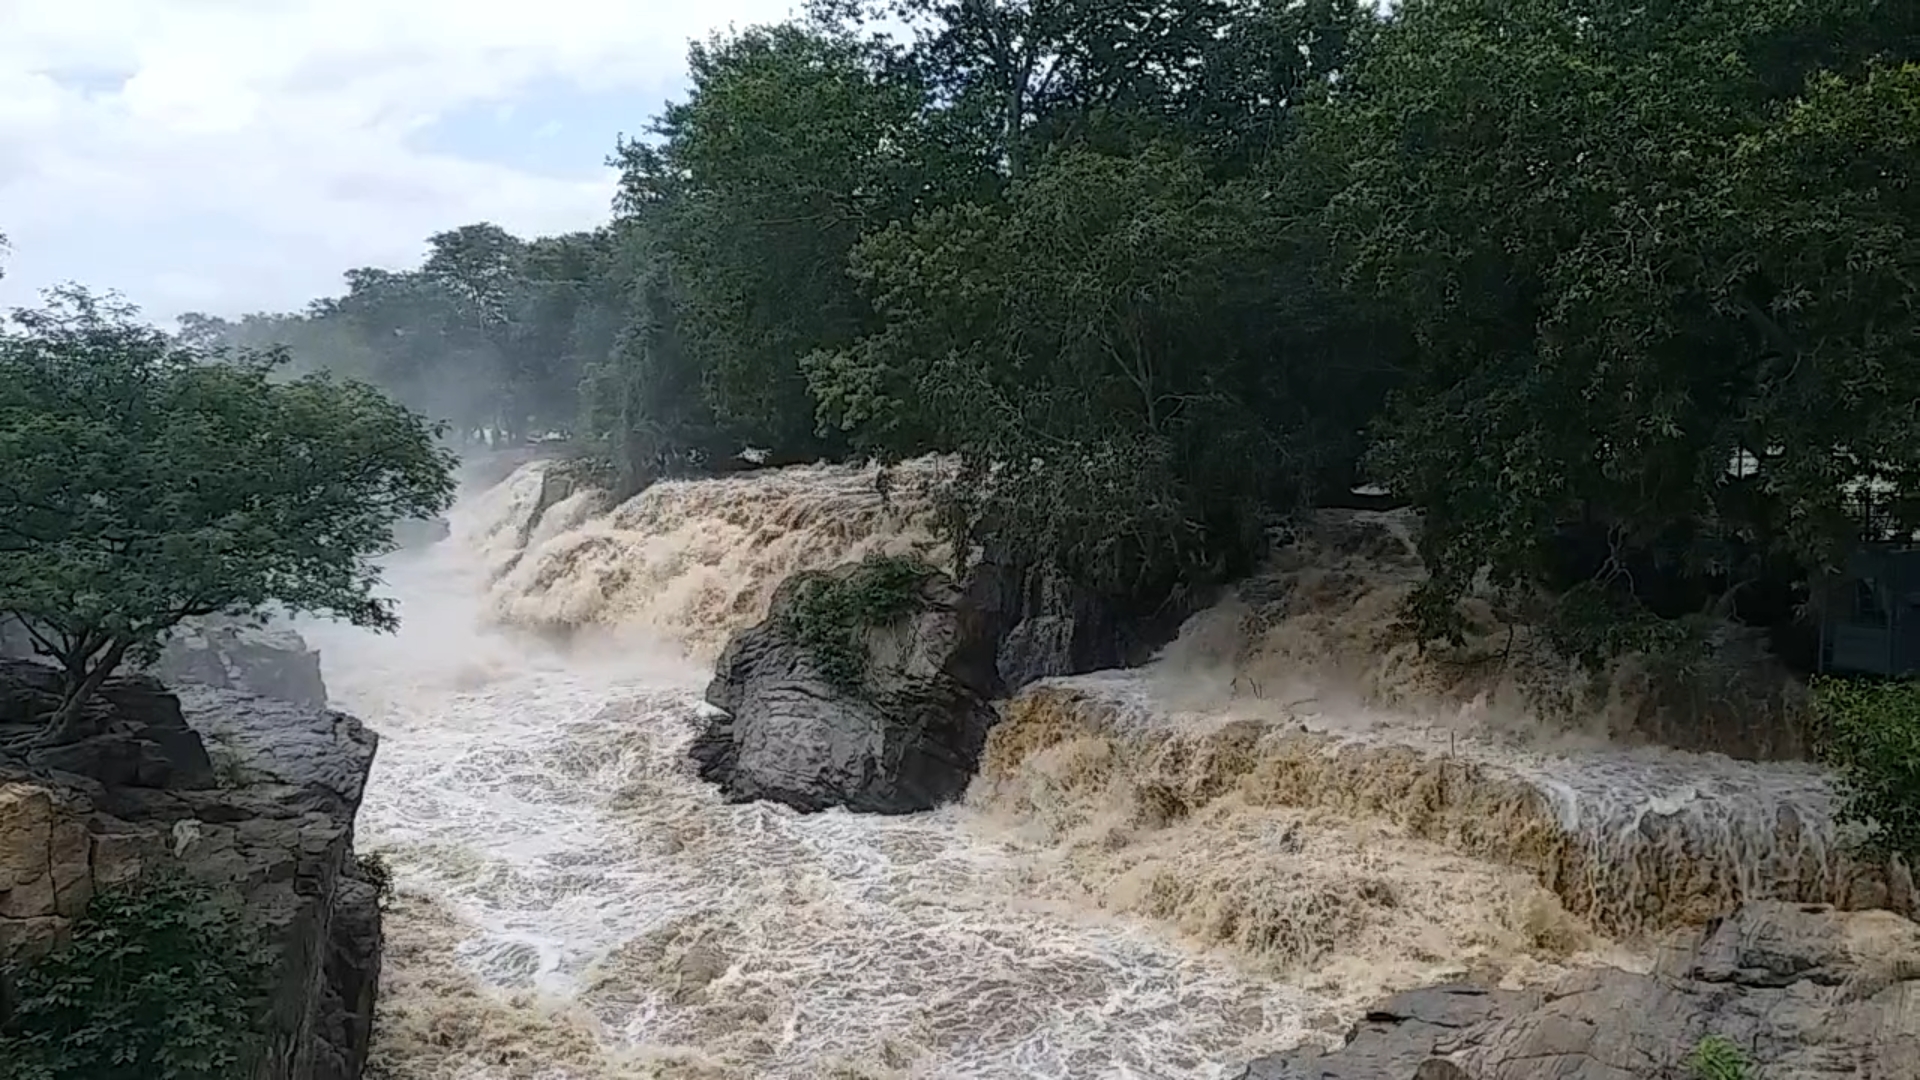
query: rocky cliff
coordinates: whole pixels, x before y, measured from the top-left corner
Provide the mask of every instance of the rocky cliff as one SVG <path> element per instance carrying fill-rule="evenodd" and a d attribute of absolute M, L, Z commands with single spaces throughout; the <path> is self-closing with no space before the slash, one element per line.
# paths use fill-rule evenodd
<path fill-rule="evenodd" d="M 73 745 L 0 756 L 0 959 L 29 959 L 55 949 L 95 892 L 160 868 L 175 868 L 237 894 L 272 950 L 274 973 L 259 1058 L 242 1074 L 254 1080 L 355 1080 L 364 1068 L 378 978 L 381 936 L 377 888 L 361 876 L 353 851 L 354 819 L 377 744 L 374 735 L 346 714 L 229 690 L 198 687 L 172 693 L 148 676 L 112 679 L 90 708 L 93 736 Z M 54 701 L 54 672 L 34 663 L 0 660 L 0 740 L 30 731 Z"/>
<path fill-rule="evenodd" d="M 1238 1080 L 1657 1080 L 1739 1075 L 1761 1080 L 1912 1080 L 1920 1075 L 1920 926 L 1887 911 L 1843 913 L 1824 906 L 1769 902 L 1752 903 L 1708 927 L 1691 949 L 1679 950 L 1648 975 L 1604 968 L 1577 972 L 1544 989 L 1511 991 L 1461 984 L 1402 993 L 1372 1008 L 1337 1051 L 1270 1056 L 1250 1064 Z M 1698 1059 L 1704 1054 L 1719 1058 L 1720 1070 Z"/>

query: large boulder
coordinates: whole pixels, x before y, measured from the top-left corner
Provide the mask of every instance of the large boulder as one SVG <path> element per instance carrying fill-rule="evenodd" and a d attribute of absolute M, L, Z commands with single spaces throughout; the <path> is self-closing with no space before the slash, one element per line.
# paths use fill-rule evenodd
<path fill-rule="evenodd" d="M 329 703 L 318 654 L 296 631 L 266 627 L 246 620 L 217 616 L 185 620 L 166 637 L 159 656 L 144 671 L 168 686 L 195 685 L 235 690 L 322 709 Z M 0 618 L 0 659 L 40 660 L 26 628 L 13 618 Z"/>
<path fill-rule="evenodd" d="M 146 670 L 169 686 L 192 685 L 234 690 L 317 709 L 325 708 L 329 701 L 318 654 L 298 633 L 287 629 L 262 627 L 241 620 L 211 617 L 182 623 L 164 644 L 160 657 Z"/>
<path fill-rule="evenodd" d="M 199 687 L 174 695 L 146 676 L 110 680 L 88 712 L 92 736 L 70 746 L 34 750 L 25 757 L 0 752 L 0 961 L 27 960 L 57 947 L 96 890 L 133 880 L 149 869 L 171 869 L 208 881 L 238 900 L 275 958 L 271 995 L 262 1012 L 261 1058 L 238 1073 L 256 1080 L 357 1080 L 364 1068 L 381 958 L 380 913 L 374 886 L 362 880 L 353 849 L 354 820 L 376 747 L 374 734 L 344 714 L 226 690 Z M 18 734 L 38 724 L 58 683 L 50 668 L 0 660 L 0 733 Z M 125 766 L 127 746 L 163 758 L 167 770 Z"/>
<path fill-rule="evenodd" d="M 691 750 L 702 777 L 717 784 L 730 801 L 772 800 L 808 812 L 839 806 L 866 812 L 903 813 L 928 809 L 961 795 L 977 767 L 987 732 L 997 716 L 989 703 L 1001 689 L 995 666 L 995 626 L 988 612 L 944 575 L 930 571 L 917 581 L 912 613 L 857 634 L 865 668 L 856 686 L 831 675 L 792 617 L 805 589 L 845 583 L 866 570 L 857 563 L 821 576 L 801 576 L 782 584 L 763 623 L 734 636 L 720 658 L 706 697 L 715 710 Z"/>
<path fill-rule="evenodd" d="M 1687 1061 L 1711 1039 L 1737 1050 L 1754 1080 L 1912 1080 L 1920 1075 L 1920 925 L 1887 911 L 1840 912 L 1828 907 L 1767 901 L 1747 905 L 1706 930 L 1693 949 L 1677 953 L 1649 975 L 1607 968 L 1575 972 L 1542 991 L 1501 991 L 1462 984 L 1400 994 L 1371 1010 L 1337 1051 L 1278 1055 L 1254 1061 L 1238 1080 L 1643 1080 L 1693 1075 Z"/>

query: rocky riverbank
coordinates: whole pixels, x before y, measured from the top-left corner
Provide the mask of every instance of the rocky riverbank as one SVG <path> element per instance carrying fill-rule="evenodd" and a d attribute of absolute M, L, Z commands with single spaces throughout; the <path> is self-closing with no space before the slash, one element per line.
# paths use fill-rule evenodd
<path fill-rule="evenodd" d="M 273 989 L 264 1009 L 259 1058 L 240 1074 L 260 1080 L 356 1080 L 364 1068 L 378 983 L 382 939 L 378 883 L 364 874 L 353 852 L 354 820 L 376 748 L 375 736 L 350 715 L 214 686 L 170 691 L 148 675 L 109 680 L 90 710 L 94 734 L 75 744 L 0 757 L 0 959 L 28 962 L 58 947 L 95 893 L 164 869 L 209 882 L 245 909 L 271 954 Z M 52 703 L 57 686 L 52 669 L 28 662 L 0 659 L 0 737 L 29 732 Z"/>
<path fill-rule="evenodd" d="M 1237 1080 L 1658 1080 L 1662 1078 L 1746 1076 L 1768 1080 L 1907 1080 L 1920 1075 L 1920 925 L 1885 911 L 1844 913 L 1828 907 L 1758 901 L 1708 925 L 1689 948 L 1676 950 L 1648 974 L 1601 968 L 1576 972 L 1547 987 L 1513 991 L 1464 982 L 1401 993 L 1369 1010 L 1336 1051 L 1273 1055 L 1250 1063 Z"/>

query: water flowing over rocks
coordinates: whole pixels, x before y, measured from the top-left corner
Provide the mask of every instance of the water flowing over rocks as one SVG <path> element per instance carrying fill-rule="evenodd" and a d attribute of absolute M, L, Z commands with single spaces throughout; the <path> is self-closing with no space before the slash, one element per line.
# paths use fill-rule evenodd
<path fill-rule="evenodd" d="M 733 638 L 721 656 L 705 698 L 716 710 L 690 749 L 703 778 L 717 784 L 730 801 L 768 799 L 810 812 L 840 805 L 859 811 L 899 813 L 930 809 L 961 796 L 974 773 L 987 732 L 996 717 L 990 702 L 998 690 L 991 619 L 978 603 L 942 574 L 921 581 L 919 610 L 892 625 L 866 630 L 863 639 L 867 662 L 863 687 L 851 691 L 827 678 L 789 619 L 801 579 L 791 579 L 776 595 L 768 618 Z M 842 581 L 853 568 L 840 568 L 827 576 Z"/>
<path fill-rule="evenodd" d="M 377 743 L 372 733 L 344 714 L 222 689 L 194 688 L 176 697 L 147 675 L 110 679 L 89 710 L 94 735 L 76 744 L 33 751 L 24 758 L 0 754 L 0 958 L 30 958 L 56 947 L 97 889 L 132 881 L 146 871 L 171 867 L 231 890 L 261 927 L 276 963 L 261 1060 L 248 1066 L 256 1080 L 355 1080 L 367 1057 L 382 942 L 378 899 L 373 884 L 360 879 L 353 849 L 354 822 Z M 31 731 L 57 702 L 57 672 L 38 664 L 0 660 L 0 735 Z"/>
<path fill-rule="evenodd" d="M 1373 1007 L 1334 1052 L 1270 1056 L 1250 1063 L 1237 1080 L 1640 1080 L 1693 1075 L 1686 1061 L 1707 1038 L 1725 1040 L 1749 1062 L 1751 1076 L 1774 1080 L 1907 1080 L 1920 1075 L 1920 926 L 1885 911 L 1842 913 L 1831 908 L 1764 901 L 1743 906 L 1646 975 L 1605 968 L 1570 973 L 1546 988 L 1518 991 L 1458 983 L 1399 994 Z"/>
<path fill-rule="evenodd" d="M 457 510 L 452 540 L 394 561 L 405 621 L 398 640 L 312 626 L 339 692 L 390 738 L 365 821 L 400 883 L 377 1060 L 395 1080 L 696 1076 L 742 1080 L 923 1076 L 1221 1080 L 1260 1055 L 1333 1037 L 1372 1002 L 1417 986 L 1546 987 L 1588 968 L 1599 978 L 1652 970 L 1646 941 L 1772 897 L 1912 908 L 1904 868 L 1855 865 L 1839 842 L 1828 783 L 1818 766 L 1619 745 L 1615 732 L 1648 729 L 1643 703 L 1623 698 L 1602 731 L 1568 731 L 1505 706 L 1487 666 L 1437 669 L 1389 629 L 1398 601 L 1420 572 L 1399 518 L 1388 514 L 1294 544 L 1261 576 L 1190 619 L 1160 657 L 1139 670 L 1043 679 L 1153 646 L 1097 639 L 1117 623 L 1026 574 L 1002 573 L 983 555 L 960 590 L 984 616 L 1000 683 L 1025 684 L 990 731 L 966 799 L 923 814 L 799 814 L 771 799 L 740 803 L 700 781 L 694 756 L 723 760 L 739 746 L 725 718 L 701 711 L 700 686 L 730 704 L 748 672 L 792 678 L 768 656 L 742 668 L 744 643 L 713 671 L 723 643 L 775 631 L 783 581 L 883 554 L 951 565 L 924 516 L 930 459 L 895 470 L 817 465 L 659 484 L 608 510 L 588 491 L 557 492 L 532 465 Z M 1765 736 L 1749 757 L 1791 757 L 1790 740 Z M 1545 992 L 1517 991 L 1514 1009 L 1535 1011 Z M 1460 1080 L 1458 1060 L 1421 1075 Z"/>
<path fill-rule="evenodd" d="M 1424 839 L 1530 871 L 1572 913 L 1603 932 L 1629 934 L 1702 924 L 1747 901 L 1773 899 L 1861 908 L 1886 907 L 1911 916 L 1917 903 L 1911 872 L 1896 860 L 1878 864 L 1854 858 L 1837 836 L 1833 796 L 1824 772 L 1813 765 L 1741 763 L 1716 755 L 1595 749 L 1549 753 L 1517 749 L 1455 732 L 1425 733 L 1342 725 L 1343 716 L 1281 710 L 1188 713 L 1158 699 L 1148 677 L 1115 674 L 1037 684 L 1017 697 L 989 738 L 985 785 L 1011 785 L 1025 759 L 1065 744 L 1089 741 L 1113 744 L 1115 760 L 1129 762 L 1128 795 L 1165 821 L 1184 817 L 1229 796 L 1246 804 L 1314 807 L 1393 821 Z M 1050 794 L 1025 790 L 996 797 L 1045 802 Z"/>

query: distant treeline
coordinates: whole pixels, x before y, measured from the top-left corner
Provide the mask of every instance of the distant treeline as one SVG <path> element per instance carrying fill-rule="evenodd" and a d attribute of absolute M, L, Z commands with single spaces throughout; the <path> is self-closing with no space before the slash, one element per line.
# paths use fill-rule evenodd
<path fill-rule="evenodd" d="M 524 240 L 482 223 L 438 235 L 417 271 L 350 270 L 347 293 L 295 314 L 183 321 L 201 343 L 289 344 L 298 361 L 368 378 L 467 431 L 570 432 L 603 451 L 628 486 L 753 444 L 777 459 L 955 452 L 969 467 L 951 521 L 1101 589 L 1143 602 L 1247 567 L 1276 517 L 1372 482 L 1421 512 L 1432 582 L 1413 605 L 1426 630 L 1443 633 L 1477 571 L 1631 623 L 1781 593 L 1866 528 L 1857 481 L 1877 483 L 1874 528 L 1911 531 L 1920 511 L 1920 5 L 1907 0 L 1403 0 L 1385 15 L 1356 0 L 819 0 L 802 19 L 721 36 L 690 49 L 691 91 L 614 151 L 623 175 L 612 221 L 593 232 Z"/>

